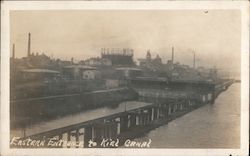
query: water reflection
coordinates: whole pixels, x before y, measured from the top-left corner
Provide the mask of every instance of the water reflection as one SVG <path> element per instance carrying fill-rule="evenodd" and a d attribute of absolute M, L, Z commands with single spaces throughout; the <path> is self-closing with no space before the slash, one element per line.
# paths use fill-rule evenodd
<path fill-rule="evenodd" d="M 220 94 L 213 105 L 206 105 L 175 120 L 169 123 L 168 125 L 162 126 L 152 131 L 145 136 L 135 140 L 145 140 L 151 137 L 152 141 L 151 147 L 174 148 L 240 148 L 240 84 L 236 83 L 231 86 L 227 91 Z"/>

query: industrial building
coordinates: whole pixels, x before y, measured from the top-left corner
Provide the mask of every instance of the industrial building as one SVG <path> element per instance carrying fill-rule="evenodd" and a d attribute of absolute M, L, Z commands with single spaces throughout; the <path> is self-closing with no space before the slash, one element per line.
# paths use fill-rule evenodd
<path fill-rule="evenodd" d="M 112 63 L 112 65 L 119 66 L 128 66 L 135 65 L 134 61 L 133 60 L 133 54 L 134 50 L 133 49 L 125 48 L 122 49 L 118 48 L 102 48 L 101 51 L 101 58 L 105 59 L 109 59 Z"/>

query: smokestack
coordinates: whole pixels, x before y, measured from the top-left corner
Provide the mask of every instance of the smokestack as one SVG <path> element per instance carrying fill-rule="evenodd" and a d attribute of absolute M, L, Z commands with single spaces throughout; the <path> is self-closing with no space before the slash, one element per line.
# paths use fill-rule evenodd
<path fill-rule="evenodd" d="M 30 49 L 31 51 L 31 33 L 29 33 L 28 36 L 28 52 L 27 56 L 29 57 L 31 54 Z"/>
<path fill-rule="evenodd" d="M 12 53 L 12 58 L 15 59 L 15 44 L 13 44 Z"/>
<path fill-rule="evenodd" d="M 196 60 L 195 56 L 195 52 L 193 52 L 194 56 L 193 54 L 193 67 L 195 70 L 195 62 L 196 64 L 195 60 L 196 62 L 195 58 Z"/>
<path fill-rule="evenodd" d="M 172 63 L 174 63 L 174 47 L 172 47 Z"/>

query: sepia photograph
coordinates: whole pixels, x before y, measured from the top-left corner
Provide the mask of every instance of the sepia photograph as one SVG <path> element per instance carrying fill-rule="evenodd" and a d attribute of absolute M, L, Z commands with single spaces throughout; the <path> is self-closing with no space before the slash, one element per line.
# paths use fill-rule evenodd
<path fill-rule="evenodd" d="M 169 149 L 168 154 L 173 150 L 182 149 L 191 150 L 198 149 L 234 149 L 221 155 L 247 155 L 248 143 L 248 96 L 248 75 L 249 69 L 247 57 L 249 57 L 249 40 L 243 32 L 249 32 L 245 29 L 247 24 L 243 15 L 247 15 L 241 7 L 246 5 L 239 5 L 234 8 L 222 9 L 201 6 L 195 9 L 181 9 L 177 7 L 158 9 L 159 5 L 146 5 L 144 9 L 137 4 L 133 7 L 121 4 L 117 6 L 113 3 L 101 4 L 95 9 L 89 2 L 82 9 L 66 8 L 45 9 L 44 5 L 37 9 L 31 5 L 24 9 L 9 9 L 7 19 L 8 24 L 5 51 L 1 51 L 1 113 L 5 113 L 1 128 L 1 135 L 7 135 L 7 141 L 4 146 L 10 150 L 33 150 L 37 151 L 48 149 L 54 151 L 68 149 L 82 153 L 86 150 L 102 151 L 103 147 L 111 152 L 116 149 L 127 150 L 132 149 L 143 155 L 140 151 Z M 6 133 L 2 133 L 4 125 L 8 127 Z M 8 100 L 3 102 L 3 94 L 9 95 L 4 97 Z M 4 71 L 9 76 L 2 77 Z M 210 155 L 207 151 L 201 155 Z M 2 90 L 6 85 L 9 90 Z"/>

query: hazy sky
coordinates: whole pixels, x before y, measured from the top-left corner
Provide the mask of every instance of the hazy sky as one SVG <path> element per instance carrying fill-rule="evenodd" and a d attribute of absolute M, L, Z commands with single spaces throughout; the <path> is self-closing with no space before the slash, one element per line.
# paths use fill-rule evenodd
<path fill-rule="evenodd" d="M 42 52 L 55 58 L 69 59 L 73 57 L 77 60 L 85 59 L 92 57 L 100 56 L 100 49 L 104 47 L 109 48 L 134 48 L 134 60 L 145 57 L 147 49 L 150 49 L 154 58 L 158 53 L 162 58 L 164 62 L 171 58 L 171 47 L 175 46 L 175 60 L 183 64 L 187 64 L 191 65 L 193 57 L 192 50 L 195 50 L 197 59 L 197 66 L 202 65 L 216 66 L 220 68 L 226 68 L 236 70 L 240 70 L 240 52 L 241 26 L 240 11 L 234 10 L 210 10 L 206 13 L 202 10 L 185 11 L 181 10 L 171 10 L 124 11 L 102 11 L 87 10 L 83 11 L 11 11 L 10 17 L 11 35 L 11 44 L 15 43 L 16 47 L 16 57 L 22 57 L 27 55 L 27 45 L 28 31 L 32 34 L 31 48 L 33 52 Z"/>

